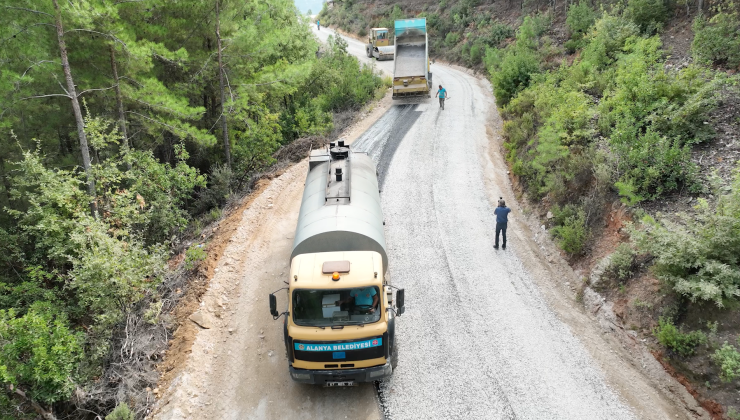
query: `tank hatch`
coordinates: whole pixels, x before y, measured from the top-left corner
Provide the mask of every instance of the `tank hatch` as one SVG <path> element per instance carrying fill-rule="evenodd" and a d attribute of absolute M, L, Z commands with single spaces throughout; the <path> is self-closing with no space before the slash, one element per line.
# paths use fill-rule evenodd
<path fill-rule="evenodd" d="M 348 204 L 351 200 L 351 160 L 349 147 L 341 140 L 336 143 L 331 143 L 329 147 L 330 155 L 330 159 L 328 167 L 327 182 L 325 197 L 325 201 L 327 205 Z"/>

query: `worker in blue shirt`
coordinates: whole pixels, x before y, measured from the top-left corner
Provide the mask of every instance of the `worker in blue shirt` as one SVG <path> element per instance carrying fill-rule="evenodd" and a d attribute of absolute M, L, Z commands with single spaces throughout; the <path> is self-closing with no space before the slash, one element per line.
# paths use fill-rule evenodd
<path fill-rule="evenodd" d="M 317 20 L 316 25 L 317 23 L 317 30 L 321 31 L 320 30 L 320 20 Z"/>
<path fill-rule="evenodd" d="M 336 301 L 337 307 L 352 302 L 354 299 L 354 305 L 357 309 L 371 313 L 374 313 L 379 301 L 378 295 L 375 287 L 370 286 L 368 287 L 351 289 L 349 296 L 343 300 Z"/>
<path fill-rule="evenodd" d="M 498 206 L 494 211 L 496 217 L 495 240 L 494 249 L 499 249 L 499 234 L 503 235 L 502 249 L 505 250 L 507 241 L 506 236 L 506 232 L 508 220 L 508 215 L 511 211 L 511 208 L 506 207 L 504 199 L 500 197 L 499 201 Z"/>
<path fill-rule="evenodd" d="M 444 109 L 444 102 L 447 95 L 446 94 L 446 89 L 441 86 L 443 85 L 439 85 L 438 93 L 434 96 L 439 98 L 440 107 L 443 111 Z"/>

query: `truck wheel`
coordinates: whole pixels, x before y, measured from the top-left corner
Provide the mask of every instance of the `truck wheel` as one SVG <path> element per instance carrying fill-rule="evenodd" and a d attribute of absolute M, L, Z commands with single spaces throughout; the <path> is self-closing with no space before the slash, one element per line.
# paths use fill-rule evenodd
<path fill-rule="evenodd" d="M 368 48 L 366 45 L 366 54 L 368 58 L 371 58 L 372 56 L 371 48 Z"/>
<path fill-rule="evenodd" d="M 397 367 L 398 363 L 398 349 L 396 343 L 394 343 L 394 346 L 392 350 L 391 359 L 391 364 L 393 371 L 395 371 Z"/>

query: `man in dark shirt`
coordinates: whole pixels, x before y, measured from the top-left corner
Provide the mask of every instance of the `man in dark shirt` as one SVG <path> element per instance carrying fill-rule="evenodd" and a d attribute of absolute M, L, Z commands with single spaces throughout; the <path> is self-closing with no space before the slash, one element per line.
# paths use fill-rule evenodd
<path fill-rule="evenodd" d="M 494 249 L 499 249 L 499 234 L 501 233 L 503 237 L 502 248 L 504 251 L 506 248 L 506 232 L 508 219 L 508 215 L 512 210 L 506 206 L 504 201 L 500 196 L 498 207 L 493 211 L 496 216 L 496 221 L 495 240 Z"/>

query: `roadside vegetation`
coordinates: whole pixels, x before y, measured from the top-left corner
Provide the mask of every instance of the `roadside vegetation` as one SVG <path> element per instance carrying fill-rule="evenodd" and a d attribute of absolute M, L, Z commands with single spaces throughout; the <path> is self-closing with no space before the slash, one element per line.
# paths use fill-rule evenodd
<path fill-rule="evenodd" d="M 590 264 L 604 257 L 600 240 L 618 238 L 602 274 L 616 299 L 628 302 L 624 320 L 654 342 L 657 349 L 695 383 L 695 388 L 726 405 L 725 414 L 738 413 L 732 387 L 737 386 L 740 294 L 740 176 L 737 151 L 740 147 L 740 77 L 740 10 L 735 2 L 632 0 L 619 3 L 582 0 L 575 2 L 512 1 L 491 3 L 472 0 L 417 1 L 393 6 L 372 5 L 346 0 L 322 11 L 322 20 L 351 32 L 374 25 L 390 26 L 393 18 L 427 17 L 432 55 L 488 73 L 504 121 L 505 151 L 514 179 L 526 198 L 541 214 L 554 240 L 573 263 Z"/>
<path fill-rule="evenodd" d="M 740 174 L 721 177 L 701 166 L 695 152 L 707 144 L 716 144 L 718 134 L 712 123 L 725 101 L 740 94 L 739 79 L 734 75 L 736 43 L 740 39 L 736 12 L 718 7 L 709 18 L 700 13 L 694 20 L 693 60 L 673 66 L 659 34 L 672 13 L 664 2 L 632 0 L 623 8 L 603 8 L 597 12 L 586 0 L 569 6 L 566 23 L 570 37 L 562 47 L 571 59 L 557 60 L 563 53 L 539 22 L 547 22 L 543 14 L 524 17 L 515 40 L 504 48 L 489 48 L 484 60 L 504 117 L 507 159 L 527 198 L 552 211 L 551 233 L 564 252 L 574 258 L 586 258 L 610 214 L 610 203 L 618 197 L 634 222 L 625 234 L 631 236 L 631 245 L 624 243 L 611 254 L 607 270 L 615 290 L 615 299 L 624 299 L 634 275 L 656 278 L 663 286 L 650 300 L 658 302 L 650 318 L 641 318 L 670 363 L 697 380 L 697 387 L 725 404 L 736 403 L 728 395 L 737 377 L 737 324 L 732 321 L 712 324 L 709 320 L 726 320 L 736 316 L 740 297 Z M 672 204 L 681 197 L 698 197 L 687 209 Z M 713 367 L 698 374 L 705 359 Z M 716 406 L 706 402 L 705 406 L 716 415 Z M 639 293 L 639 282 L 634 282 L 635 293 Z M 680 210 L 665 214 L 662 209 Z M 633 312 L 645 312 L 634 305 Z"/>
<path fill-rule="evenodd" d="M 180 286 L 167 282 L 183 270 L 193 270 L 205 257 L 204 243 L 199 243 L 201 227 L 221 217 L 221 207 L 250 189 L 256 175 L 274 163 L 277 150 L 301 138 L 325 136 L 384 88 L 383 80 L 346 53 L 346 45 L 340 38 L 321 48 L 290 0 L 260 1 L 145 0 L 136 2 L 0 0 L 0 333 L 0 419 L 102 418 L 119 406 L 108 418 L 123 419 L 144 418 L 159 374 L 152 369 L 163 353 L 152 342 L 160 338 L 164 346 L 174 323 L 167 313 L 176 304 Z M 134 326 L 151 325 L 157 336 L 132 337 Z M 182 268 L 171 268 L 170 258 L 187 247 Z"/>

